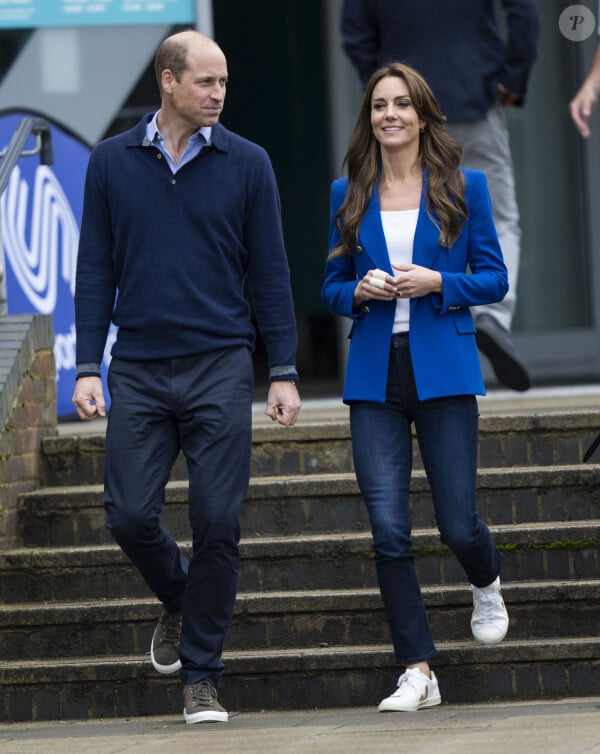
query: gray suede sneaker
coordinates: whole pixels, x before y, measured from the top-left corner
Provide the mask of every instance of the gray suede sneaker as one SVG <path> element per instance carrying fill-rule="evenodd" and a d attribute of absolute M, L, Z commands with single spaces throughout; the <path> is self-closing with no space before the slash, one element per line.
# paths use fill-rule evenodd
<path fill-rule="evenodd" d="M 151 642 L 151 659 L 153 667 L 160 673 L 165 674 L 173 673 L 181 669 L 181 662 L 179 656 L 179 647 L 182 618 L 181 613 L 170 613 L 163 607 Z"/>
<path fill-rule="evenodd" d="M 204 722 L 228 722 L 228 713 L 219 703 L 217 697 L 217 692 L 213 684 L 206 679 L 195 684 L 185 685 L 183 690 L 184 702 L 184 718 L 186 723 L 190 724 Z"/>

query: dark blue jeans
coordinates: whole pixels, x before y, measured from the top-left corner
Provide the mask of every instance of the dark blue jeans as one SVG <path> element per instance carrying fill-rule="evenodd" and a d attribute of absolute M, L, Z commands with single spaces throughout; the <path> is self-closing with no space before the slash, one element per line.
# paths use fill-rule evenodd
<path fill-rule="evenodd" d="M 436 654 L 411 551 L 411 526 L 409 499 L 412 458 L 411 424 L 414 423 L 423 462 L 429 483 L 441 539 L 453 552 L 461 564 L 471 584 L 482 588 L 494 581 L 500 570 L 501 558 L 487 527 L 478 517 L 476 506 L 476 472 L 478 441 L 478 409 L 475 397 L 470 395 L 420 401 L 415 386 L 407 335 L 394 336 L 391 351 L 385 404 L 358 402 L 351 404 L 350 413 L 353 454 L 358 483 L 368 509 L 374 542 L 377 575 L 398 664 L 410 664 L 426 660 Z"/>
<path fill-rule="evenodd" d="M 207 678 L 217 686 L 224 668 L 221 658 L 224 639 L 231 621 L 236 594 L 239 565 L 240 509 L 248 488 L 251 446 L 251 413 L 253 390 L 253 369 L 250 351 L 244 347 L 212 352 L 198 356 L 137 363 L 113 358 L 108 377 L 111 400 L 106 439 L 105 490 L 104 498 L 108 529 L 168 611 L 184 613 L 180 649 L 183 684 L 191 684 Z M 185 454 L 189 475 L 189 514 L 193 544 L 191 562 L 184 557 L 176 541 L 160 523 L 160 515 L 165 503 L 165 487 L 180 449 Z"/>

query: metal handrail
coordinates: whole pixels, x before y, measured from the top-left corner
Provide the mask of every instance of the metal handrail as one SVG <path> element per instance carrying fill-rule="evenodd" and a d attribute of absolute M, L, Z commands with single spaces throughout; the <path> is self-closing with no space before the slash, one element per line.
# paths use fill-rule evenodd
<path fill-rule="evenodd" d="M 0 196 L 7 186 L 11 173 L 21 156 L 32 156 L 40 153 L 40 163 L 46 165 L 53 165 L 53 151 L 50 127 L 46 120 L 39 118 L 23 118 L 15 131 L 7 148 L 0 155 L 0 192 Z M 32 133 L 36 136 L 36 142 L 34 148 L 29 150 L 24 150 L 25 144 Z"/>
<path fill-rule="evenodd" d="M 22 119 L 14 133 L 8 146 L 0 155 L 0 197 L 9 183 L 11 173 L 21 157 L 40 154 L 40 163 L 44 165 L 50 165 L 54 162 L 52 141 L 50 127 L 46 120 L 39 118 L 28 117 Z M 0 315 L 5 315 L 7 310 L 6 279 L 4 253 L 2 237 L 2 219 L 0 215 Z M 28 150 L 24 149 L 26 142 L 32 133 L 35 137 L 35 144 L 33 148 Z"/>

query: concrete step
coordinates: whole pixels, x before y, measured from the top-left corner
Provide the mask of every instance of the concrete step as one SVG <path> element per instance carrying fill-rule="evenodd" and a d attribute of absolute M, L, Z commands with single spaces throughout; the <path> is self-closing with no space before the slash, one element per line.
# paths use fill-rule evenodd
<path fill-rule="evenodd" d="M 3 691 L 0 722 L 15 722 L 35 720 L 82 719 L 150 715 L 181 714 L 182 704 L 179 676 L 161 676 L 153 671 L 146 657 L 126 655 L 107 658 L 76 658 L 60 661 L 3 662 L 0 666 L 0 685 Z M 390 647 L 386 645 L 286 649 L 277 651 L 224 652 L 226 671 L 220 691 L 220 701 L 232 712 L 280 709 L 300 709 L 374 705 L 394 689 L 398 674 Z M 444 702 L 453 704 L 557 698 L 600 694 L 600 637 L 589 636 L 575 639 L 548 638 L 521 642 L 508 640 L 497 646 L 482 646 L 472 642 L 441 642 L 432 665 L 438 677 Z"/>
<path fill-rule="evenodd" d="M 242 512 L 242 531 L 246 537 L 280 535 L 293 536 L 369 531 L 368 517 L 353 472 L 305 476 L 252 478 Z M 478 472 L 478 507 L 481 518 L 491 525 L 580 520 L 600 518 L 600 494 L 597 483 L 600 466 L 593 464 L 539 467 L 485 468 Z M 106 529 L 101 484 L 75 487 L 43 488 L 22 496 L 19 505 L 19 525 L 25 546 L 64 547 L 113 543 Z M 163 522 L 177 540 L 189 538 L 188 489 L 186 481 L 175 481 L 168 484 Z M 411 486 L 411 507 L 414 527 L 423 528 L 436 526 L 429 488 L 424 472 L 416 469 Z"/>
<path fill-rule="evenodd" d="M 320 649 L 332 646 L 372 645 L 389 643 L 389 634 L 379 590 L 375 588 L 359 590 L 333 590 L 257 593 L 241 593 L 238 598 L 233 621 L 225 646 L 230 651 L 269 650 L 295 647 Z M 47 660 L 74 657 L 109 657 L 115 652 L 140 655 L 148 653 L 159 610 L 156 598 L 89 601 L 70 603 L 0 605 L 0 661 Z M 600 580 L 573 580 L 571 581 L 503 582 L 503 594 L 511 620 L 509 639 L 524 641 L 552 636 L 562 638 L 588 636 L 598 624 L 600 613 Z M 469 641 L 473 594 L 467 584 L 439 586 L 430 586 L 423 589 L 430 624 L 435 641 Z"/>
<path fill-rule="evenodd" d="M 241 561 L 239 591 L 270 591 L 374 588 L 376 584 L 371 534 L 367 531 L 324 535 L 244 538 L 240 543 Z M 93 599 L 148 596 L 148 589 L 116 544 L 90 547 L 25 548 L 0 552 L 0 600 L 5 603 L 78 600 L 84 595 L 86 599 Z M 600 519 L 559 523 L 549 522 L 496 526 L 492 528 L 495 540 L 504 554 L 503 577 L 508 581 L 591 578 L 600 578 Z M 417 571 L 422 585 L 444 585 L 464 582 L 464 574 L 453 555 L 441 544 L 436 529 L 423 529 L 412 532 Z M 181 544 L 189 554 L 189 541 Z"/>
<path fill-rule="evenodd" d="M 600 409 L 572 410 L 534 410 L 525 407 L 482 415 L 480 421 L 480 466 L 494 468 L 533 465 L 539 466 L 577 464 L 600 429 Z M 345 472 L 352 471 L 349 424 L 346 411 L 340 419 L 339 411 L 330 419 L 323 420 L 304 423 L 288 428 L 254 425 L 251 476 L 266 476 Z M 101 483 L 103 478 L 104 452 L 104 434 L 64 434 L 45 438 L 42 443 L 46 485 L 61 486 Z M 185 464 L 180 456 L 173 470 L 172 479 L 187 479 Z M 421 465 L 418 447 L 415 442 L 414 464 L 418 469 Z"/>

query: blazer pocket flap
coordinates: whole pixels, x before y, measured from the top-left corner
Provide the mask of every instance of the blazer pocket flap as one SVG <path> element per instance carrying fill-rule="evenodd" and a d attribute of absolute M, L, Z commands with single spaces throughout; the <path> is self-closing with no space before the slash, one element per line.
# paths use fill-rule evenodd
<path fill-rule="evenodd" d="M 454 323 L 458 334 L 475 334 L 476 330 L 474 322 L 470 313 L 467 309 L 464 313 L 464 316 L 454 316 Z"/>

